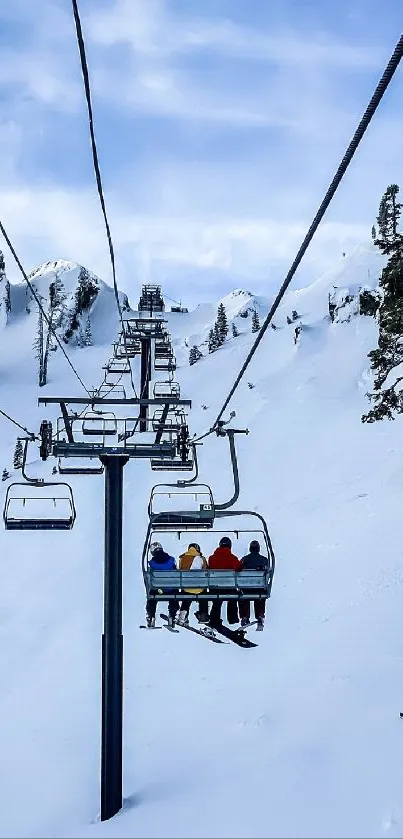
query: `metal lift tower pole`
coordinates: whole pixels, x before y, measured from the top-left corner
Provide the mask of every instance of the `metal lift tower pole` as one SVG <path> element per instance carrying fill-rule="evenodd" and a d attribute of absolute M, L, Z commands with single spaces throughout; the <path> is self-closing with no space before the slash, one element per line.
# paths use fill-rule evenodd
<path fill-rule="evenodd" d="M 123 469 L 128 460 L 126 456 L 106 455 L 100 458 L 105 467 L 105 554 L 104 577 L 104 630 L 102 638 L 102 731 L 101 754 L 101 821 L 112 818 L 122 807 L 123 801 L 122 779 L 123 775 L 123 651 L 122 616 L 122 535 L 123 513 Z"/>
<path fill-rule="evenodd" d="M 151 376 L 151 338 L 147 337 L 141 337 L 141 358 L 140 395 L 141 399 L 148 400 L 149 394 L 149 384 Z M 146 403 L 145 405 L 140 405 L 140 410 L 139 414 L 140 418 L 139 427 L 139 431 L 143 432 L 147 431 L 147 413 L 148 407 Z"/>

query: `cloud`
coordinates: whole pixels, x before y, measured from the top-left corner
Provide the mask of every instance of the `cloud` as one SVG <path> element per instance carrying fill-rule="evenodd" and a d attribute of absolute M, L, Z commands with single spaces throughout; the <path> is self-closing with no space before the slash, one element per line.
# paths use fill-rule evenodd
<path fill-rule="evenodd" d="M 350 45 L 323 32 L 303 36 L 291 31 L 281 30 L 268 34 L 248 26 L 240 26 L 228 18 L 213 22 L 190 14 L 180 16 L 170 13 L 168 4 L 160 0 L 116 0 L 109 8 L 92 12 L 87 16 L 88 32 L 93 41 L 106 46 L 122 43 L 129 43 L 137 53 L 156 59 L 162 56 L 188 55 L 192 53 L 213 51 L 223 55 L 273 63 L 368 69 L 379 66 L 380 56 L 378 50 L 354 44 Z"/>
<path fill-rule="evenodd" d="M 268 294 L 282 280 L 300 244 L 369 98 L 383 53 L 382 40 L 353 34 L 323 23 L 321 4 L 316 7 L 320 24 L 308 25 L 308 13 L 288 0 L 283 0 L 286 13 L 280 22 L 269 18 L 276 4 L 258 4 L 253 13 L 268 16 L 259 27 L 249 5 L 235 1 L 226 8 L 243 10 L 243 18 L 220 19 L 220 4 L 189 0 L 185 3 L 148 0 L 88 1 L 81 6 L 93 92 L 96 129 L 108 212 L 117 254 L 119 283 L 134 299 L 143 280 L 166 282 L 173 296 L 217 296 L 240 284 Z M 108 249 L 95 188 L 74 25 L 64 0 L 42 0 L 38 5 L 16 0 L 0 7 L 0 26 L 15 33 L 5 40 L 0 82 L 7 104 L 0 134 L 1 216 L 28 271 L 47 259 L 63 257 L 80 261 L 111 283 Z M 402 91 L 402 77 L 396 77 L 302 266 L 294 285 L 303 285 L 331 267 L 342 251 L 367 238 L 384 188 L 399 177 L 401 124 L 398 109 Z M 20 278 L 7 257 L 7 269 L 13 280 Z"/>
<path fill-rule="evenodd" d="M 238 278 L 247 279 L 250 286 L 269 292 L 273 283 L 290 264 L 306 232 L 306 226 L 300 223 L 280 223 L 271 217 L 255 220 L 239 217 L 222 218 L 214 222 L 202 218 L 194 219 L 142 216 L 128 212 L 123 213 L 119 199 L 109 201 L 111 226 L 118 257 L 119 286 L 135 298 L 141 282 L 147 281 L 155 269 L 167 278 L 172 292 L 179 293 L 187 270 L 193 278 L 198 271 L 209 271 L 209 279 L 203 290 L 216 292 L 218 283 L 223 291 L 228 291 L 238 284 Z M 43 189 L 6 191 L 1 198 L 7 230 L 27 272 L 42 262 L 54 258 L 68 258 L 84 264 L 108 282 L 111 278 L 108 249 L 99 208 L 93 192 L 86 190 L 72 191 Z M 366 228 L 360 225 L 346 225 L 330 222 L 323 225 L 307 261 L 307 272 L 315 276 L 341 254 L 342 247 L 348 248 L 368 237 Z M 10 255 L 7 259 L 7 273 L 13 281 L 22 281 Z M 193 289 L 187 287 L 188 299 L 196 300 L 201 293 L 197 283 Z"/>

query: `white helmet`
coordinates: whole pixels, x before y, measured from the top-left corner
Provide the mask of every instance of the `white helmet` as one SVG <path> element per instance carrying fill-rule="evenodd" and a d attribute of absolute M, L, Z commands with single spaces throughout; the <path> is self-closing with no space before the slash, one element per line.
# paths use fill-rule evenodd
<path fill-rule="evenodd" d="M 154 542 L 150 544 L 150 550 L 151 554 L 154 554 L 156 552 L 161 551 L 163 550 L 162 545 L 158 542 Z"/>

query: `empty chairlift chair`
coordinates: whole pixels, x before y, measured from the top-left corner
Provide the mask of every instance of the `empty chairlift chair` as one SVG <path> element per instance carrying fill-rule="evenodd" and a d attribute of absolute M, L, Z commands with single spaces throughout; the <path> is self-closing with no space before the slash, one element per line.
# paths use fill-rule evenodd
<path fill-rule="evenodd" d="M 58 464 L 58 470 L 61 475 L 98 475 L 103 474 L 104 468 L 98 458 L 92 457 L 80 458 L 76 457 L 72 458 L 66 457 L 59 457 Z"/>
<path fill-rule="evenodd" d="M 213 527 L 214 521 L 214 502 L 211 488 L 205 484 L 194 484 L 190 487 L 176 488 L 168 487 L 162 483 L 153 487 L 149 504 L 149 517 L 152 528 L 160 531 L 183 530 L 207 530 Z M 163 510 L 158 509 L 163 506 Z"/>
<path fill-rule="evenodd" d="M 36 484 L 35 483 L 12 483 L 7 490 L 3 515 L 6 530 L 70 530 L 74 525 L 76 514 L 72 490 L 68 483 L 45 482 Z"/>
<path fill-rule="evenodd" d="M 170 398 L 168 397 L 180 398 L 180 386 L 178 382 L 174 381 L 155 381 L 153 389 L 153 394 L 154 398 Z"/>
<path fill-rule="evenodd" d="M 89 411 L 83 416 L 82 427 L 82 434 L 102 437 L 115 435 L 117 432 L 117 417 L 112 413 L 105 413 L 93 411 Z"/>

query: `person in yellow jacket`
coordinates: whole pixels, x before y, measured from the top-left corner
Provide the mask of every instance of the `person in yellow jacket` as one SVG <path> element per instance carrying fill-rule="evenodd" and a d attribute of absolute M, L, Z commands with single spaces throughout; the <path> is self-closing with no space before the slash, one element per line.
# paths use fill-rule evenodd
<path fill-rule="evenodd" d="M 206 570 L 208 566 L 207 561 L 201 552 L 200 546 L 196 543 L 190 543 L 186 552 L 179 556 L 178 566 L 178 570 L 182 571 L 199 570 Z M 193 599 L 189 598 L 182 601 L 180 605 L 180 609 L 177 620 L 183 623 L 188 623 L 189 617 L 189 609 Z M 209 619 L 208 610 L 208 600 L 200 602 L 199 611 L 195 613 L 198 620 L 203 623 L 207 623 Z M 185 588 L 186 593 L 195 595 L 201 593 L 202 589 L 189 589 Z"/>

